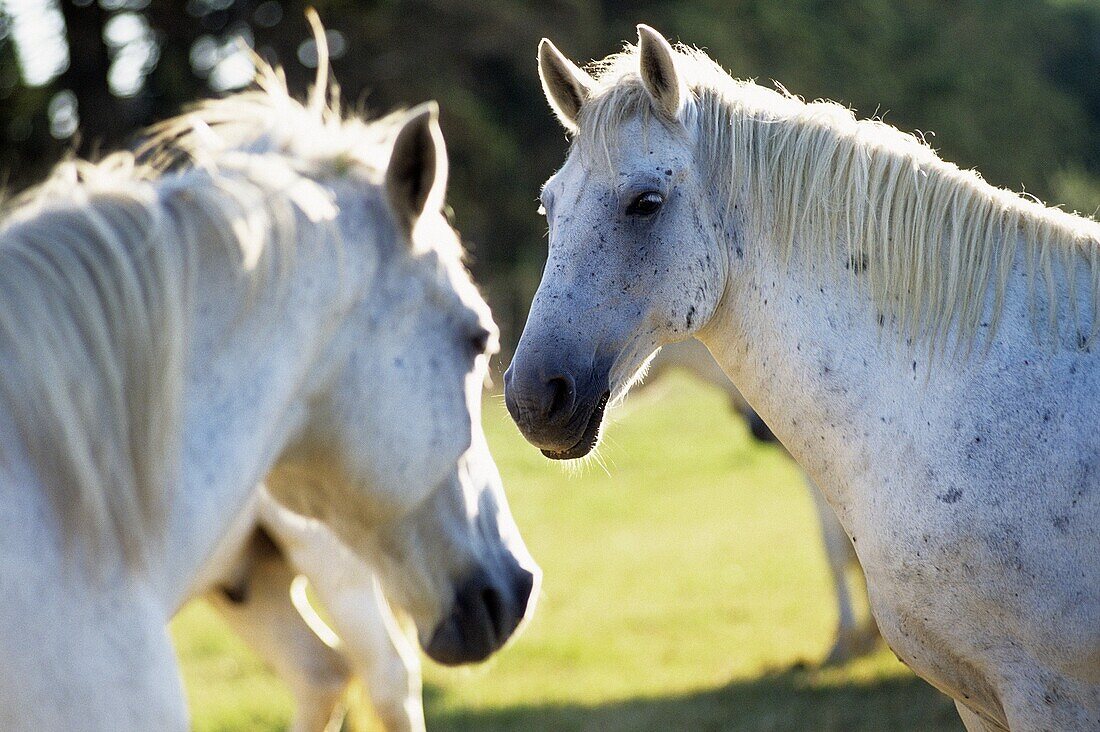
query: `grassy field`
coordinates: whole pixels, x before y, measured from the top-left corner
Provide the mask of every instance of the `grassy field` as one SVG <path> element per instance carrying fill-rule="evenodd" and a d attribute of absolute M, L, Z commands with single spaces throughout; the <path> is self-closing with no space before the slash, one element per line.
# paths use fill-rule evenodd
<path fill-rule="evenodd" d="M 887 649 L 837 670 L 814 670 L 828 649 L 837 618 L 811 504 L 795 468 L 774 449 L 752 443 L 721 397 L 692 382 L 675 377 L 629 404 L 608 428 L 600 465 L 593 463 L 574 474 L 548 462 L 522 440 L 497 397 L 490 397 L 485 423 L 518 522 L 546 577 L 536 613 L 525 633 L 500 656 L 471 671 L 426 668 L 426 708 L 430 730 L 960 730 L 951 702 L 914 677 Z M 200 604 L 192 604 L 173 624 L 197 730 L 266 730 L 284 727 L 292 704 L 282 685 Z M 371 728 L 368 715 L 353 708 L 352 726 Z"/>

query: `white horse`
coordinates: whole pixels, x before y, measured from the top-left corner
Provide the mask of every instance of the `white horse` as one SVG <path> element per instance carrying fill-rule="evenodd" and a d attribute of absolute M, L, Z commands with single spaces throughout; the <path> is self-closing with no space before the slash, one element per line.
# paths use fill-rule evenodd
<path fill-rule="evenodd" d="M 187 729 L 188 719 L 166 623 L 190 594 L 262 479 L 281 503 L 323 522 L 381 573 L 387 593 L 409 612 L 427 654 L 444 663 L 476 662 L 501 647 L 527 613 L 538 575 L 511 518 L 480 425 L 481 385 L 497 329 L 461 262 L 461 246 L 441 212 L 447 165 L 434 105 L 371 124 L 341 118 L 321 79 L 306 106 L 291 100 L 277 74 L 266 72 L 261 89 L 214 101 L 160 127 L 149 158 L 171 166 L 169 173 L 118 155 L 98 165 L 69 164 L 13 207 L 0 231 L 0 605 L 0 729 Z"/>
<path fill-rule="evenodd" d="M 420 659 L 383 594 L 374 570 L 319 521 L 304 518 L 280 506 L 262 488 L 200 576 L 204 596 L 236 633 L 281 677 L 292 693 L 296 705 L 289 729 L 300 732 L 338 728 L 344 712 L 343 699 L 353 677 L 359 677 L 378 717 L 387 732 L 424 730 Z M 306 579 L 329 619 L 321 620 L 305 595 Z"/>
<path fill-rule="evenodd" d="M 807 490 L 813 502 L 837 603 L 838 623 L 834 642 L 824 661 L 825 665 L 841 664 L 871 652 L 879 639 L 878 627 L 869 609 L 862 613 L 863 619 L 857 619 L 856 604 L 863 604 L 862 598 L 866 597 L 865 580 L 852 543 L 823 495 L 803 471 Z M 766 443 L 773 443 L 785 450 L 767 425 L 746 401 L 702 343 L 694 338 L 662 347 L 650 361 L 644 382 L 639 382 L 635 389 L 654 383 L 669 371 L 680 369 L 721 390 L 727 397 L 730 408 L 744 419 L 754 439 Z M 855 575 L 854 587 L 849 588 L 849 571 Z"/>
<path fill-rule="evenodd" d="M 828 102 L 811 103 L 732 78 L 701 52 L 674 48 L 644 25 L 638 45 L 583 72 L 544 40 L 539 53 L 542 81 L 553 110 L 576 136 L 564 166 L 547 182 L 541 197 L 549 223 L 549 260 L 505 384 L 508 408 L 527 438 L 553 458 L 580 458 L 596 444 L 605 404 L 622 396 L 656 347 L 696 335 L 826 496 L 856 547 L 882 634 L 899 658 L 954 700 L 969 729 L 1076 730 L 1100 728 L 1100 561 L 1100 361 L 1092 351 L 1100 321 L 1100 225 L 1000 190 L 942 160 L 922 142 L 878 121 L 857 121 L 849 110 Z"/>

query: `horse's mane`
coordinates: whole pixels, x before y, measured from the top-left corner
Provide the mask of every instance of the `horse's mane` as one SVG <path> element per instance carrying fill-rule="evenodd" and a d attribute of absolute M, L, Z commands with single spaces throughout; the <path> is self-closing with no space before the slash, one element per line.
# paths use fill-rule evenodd
<path fill-rule="evenodd" d="M 1077 347 L 1088 347 L 1100 327 L 1100 223 L 987 184 L 978 173 L 942 160 L 924 141 L 877 120 L 857 120 L 852 111 L 830 101 L 805 102 L 791 95 L 734 79 L 703 52 L 681 46 L 674 53 L 677 68 L 692 96 L 689 118 L 696 127 L 699 160 L 710 161 L 703 178 L 714 182 L 730 208 L 742 202 L 756 215 L 755 232 L 777 243 L 786 259 L 796 252 L 809 257 L 844 255 L 863 276 L 881 312 L 897 318 L 906 337 L 925 342 L 933 353 L 950 342 L 968 349 L 984 323 L 995 333 L 1012 264 L 1021 246 L 1033 283 L 1040 278 L 1045 286 L 1049 327 L 1057 340 L 1059 311 L 1068 305 L 1058 299 L 1056 268 L 1066 283 Z M 637 47 L 631 47 L 592 66 L 598 86 L 580 111 L 577 143 L 611 165 L 619 127 L 628 118 L 663 121 L 638 76 Z M 1092 285 L 1085 298 L 1092 304 L 1085 318 L 1079 315 L 1076 283 L 1082 276 Z M 1037 311 L 1034 285 L 1030 297 L 1033 316 Z"/>
<path fill-rule="evenodd" d="M 130 561 L 146 558 L 148 541 L 165 522 L 167 488 L 176 482 L 180 455 L 186 325 L 191 317 L 196 253 L 222 247 L 255 282 L 284 274 L 302 236 L 333 237 L 333 226 L 304 227 L 302 220 L 328 223 L 335 214 L 331 200 L 312 179 L 339 175 L 352 162 L 369 177 L 383 175 L 394 117 L 371 123 L 341 117 L 334 93 L 313 94 L 307 105 L 294 101 L 277 71 L 262 69 L 257 89 L 207 103 L 151 129 L 149 143 L 136 154 L 117 153 L 96 164 L 71 160 L 60 164 L 43 184 L 9 201 L 0 230 L 0 360 L 6 368 L 0 383 L 0 403 L 17 430 L 61 518 L 66 535 L 86 535 L 96 549 L 117 541 Z M 0 444 L 0 468 L 19 455 L 20 446 Z"/>

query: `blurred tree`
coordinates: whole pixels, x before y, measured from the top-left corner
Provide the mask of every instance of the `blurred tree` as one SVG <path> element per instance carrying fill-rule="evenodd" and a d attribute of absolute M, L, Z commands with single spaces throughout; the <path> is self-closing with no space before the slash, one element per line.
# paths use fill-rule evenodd
<path fill-rule="evenodd" d="M 107 25 L 110 15 L 98 2 L 79 3 L 70 1 L 61 3 L 69 48 L 70 62 L 57 80 L 57 86 L 70 91 L 75 99 L 74 113 L 79 121 L 78 154 L 88 156 L 96 150 L 114 148 L 147 119 L 149 115 L 143 115 L 138 98 L 117 96 L 111 92 L 109 82 L 112 59 L 107 41 Z"/>

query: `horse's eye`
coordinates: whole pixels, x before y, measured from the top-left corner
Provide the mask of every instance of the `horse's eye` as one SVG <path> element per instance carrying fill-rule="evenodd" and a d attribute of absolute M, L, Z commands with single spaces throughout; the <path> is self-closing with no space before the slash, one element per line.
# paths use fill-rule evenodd
<path fill-rule="evenodd" d="M 648 216 L 656 213 L 664 202 L 664 197 L 659 192 L 653 191 L 649 191 L 639 195 L 631 202 L 626 211 L 627 215 L 640 216 Z"/>

